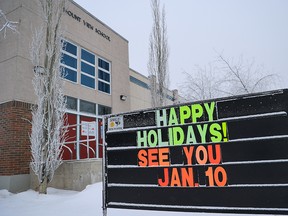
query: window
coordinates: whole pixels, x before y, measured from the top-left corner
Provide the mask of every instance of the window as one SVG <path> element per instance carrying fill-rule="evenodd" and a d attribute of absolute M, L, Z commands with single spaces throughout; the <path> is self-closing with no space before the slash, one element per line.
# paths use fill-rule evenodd
<path fill-rule="evenodd" d="M 98 107 L 98 115 L 102 115 L 111 114 L 111 107 L 109 107 L 102 105 L 99 104 Z"/>
<path fill-rule="evenodd" d="M 149 85 L 146 83 L 132 76 L 130 76 L 130 82 L 131 82 L 144 88 L 149 89 Z"/>
<path fill-rule="evenodd" d="M 92 76 L 95 76 L 95 67 L 84 62 L 81 62 L 81 71 L 84 73 L 88 74 Z"/>
<path fill-rule="evenodd" d="M 98 60 L 98 65 L 99 67 L 104 69 L 108 71 L 110 71 L 109 68 L 109 63 L 101 59 Z"/>
<path fill-rule="evenodd" d="M 77 110 L 77 99 L 72 97 L 66 96 L 66 108 L 72 110 Z"/>
<path fill-rule="evenodd" d="M 63 68 L 65 79 L 69 80 L 73 82 L 77 82 L 77 46 L 67 41 L 65 41 L 63 46 L 61 62 L 61 67 L 63 67 Z"/>
<path fill-rule="evenodd" d="M 81 84 L 88 87 L 95 89 L 95 55 L 83 49 L 81 49 Z"/>
<path fill-rule="evenodd" d="M 62 50 L 61 67 L 63 68 L 64 78 L 75 83 L 79 82 L 82 85 L 88 87 L 92 89 L 97 89 L 102 92 L 106 93 L 111 94 L 111 63 L 108 61 L 98 57 L 93 53 L 79 46 L 77 46 L 70 42 L 65 40 L 64 45 Z M 78 81 L 78 77 L 81 79 Z"/>
<path fill-rule="evenodd" d="M 85 85 L 86 86 L 94 89 L 95 87 L 95 79 L 92 77 L 86 76 L 82 74 L 81 75 L 81 84 Z"/>
<path fill-rule="evenodd" d="M 77 56 L 77 46 L 76 46 L 71 43 L 67 41 L 65 41 L 64 44 L 64 49 L 62 49 L 69 53 L 74 54 L 72 55 Z"/>
<path fill-rule="evenodd" d="M 94 114 L 96 114 L 96 104 L 94 103 L 82 100 L 80 100 L 80 111 L 83 112 Z"/>
<path fill-rule="evenodd" d="M 64 67 L 64 75 L 65 79 L 67 79 L 74 82 L 77 82 L 77 71 Z"/>
<path fill-rule="evenodd" d="M 110 63 L 104 60 L 99 58 L 98 61 L 98 90 L 109 94 L 111 93 L 110 86 L 111 81 L 110 76 Z"/>
<path fill-rule="evenodd" d="M 98 83 L 98 88 L 99 90 L 107 93 L 110 94 L 110 85 L 106 83 L 102 82 L 104 81 L 99 80 Z"/>
<path fill-rule="evenodd" d="M 81 59 L 86 61 L 94 65 L 95 63 L 95 55 L 83 49 L 81 51 Z"/>

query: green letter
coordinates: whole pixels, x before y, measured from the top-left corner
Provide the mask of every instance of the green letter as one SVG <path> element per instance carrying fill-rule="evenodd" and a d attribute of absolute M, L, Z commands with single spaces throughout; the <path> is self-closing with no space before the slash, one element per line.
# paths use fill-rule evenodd
<path fill-rule="evenodd" d="M 192 122 L 195 123 L 197 122 L 197 119 L 202 117 L 203 113 L 203 107 L 199 104 L 193 104 L 192 106 L 191 104 L 192 114 Z"/>
<path fill-rule="evenodd" d="M 143 143 L 143 147 L 147 147 L 147 131 L 143 131 L 143 136 L 142 138 L 141 133 L 142 131 L 137 131 L 137 143 L 138 147 L 141 147 L 141 143 Z"/>
<path fill-rule="evenodd" d="M 157 138 L 157 132 L 153 130 L 150 130 L 148 133 L 148 145 L 151 147 L 156 147 L 158 141 Z"/>
<path fill-rule="evenodd" d="M 163 123 L 162 127 L 163 126 L 167 126 L 167 122 L 166 111 L 164 108 L 162 111 L 162 117 L 160 114 L 160 110 L 156 110 L 156 123 L 158 127 L 162 125 L 161 124 L 162 121 Z"/>
<path fill-rule="evenodd" d="M 220 124 L 218 123 L 215 123 L 211 124 L 209 129 L 210 131 L 211 137 L 211 141 L 214 142 L 221 142 L 222 140 L 222 133 L 220 132 L 222 129 Z"/>
<path fill-rule="evenodd" d="M 207 129 L 208 125 L 207 124 L 203 124 L 205 125 L 197 125 L 198 131 L 201 137 L 201 143 L 206 143 L 206 139 Z M 202 126 L 204 127 L 202 128 L 201 126 Z"/>
<path fill-rule="evenodd" d="M 175 127 L 174 126 L 173 131 L 174 145 L 182 145 L 184 141 L 184 133 L 182 128 L 180 127 Z"/>
<path fill-rule="evenodd" d="M 189 125 L 187 131 L 187 135 L 186 144 L 188 144 L 197 143 L 193 127 L 191 124 L 190 127 Z"/>
<path fill-rule="evenodd" d="M 211 102 L 210 104 L 210 108 L 208 103 L 204 103 L 204 106 L 208 115 L 208 121 L 213 121 L 214 120 L 213 117 L 214 110 L 215 106 L 215 102 Z"/>
<path fill-rule="evenodd" d="M 174 108 L 171 108 L 170 110 L 169 121 L 168 125 L 170 126 L 173 125 L 178 125 L 178 121 L 176 113 Z"/>
<path fill-rule="evenodd" d="M 161 129 L 157 129 L 158 137 L 158 145 L 161 146 L 168 146 L 168 141 L 162 141 L 162 133 Z"/>
<path fill-rule="evenodd" d="M 184 124 L 185 123 L 185 119 L 188 119 L 191 115 L 191 111 L 189 107 L 187 106 L 181 106 L 179 109 L 180 120 L 180 124 Z"/>

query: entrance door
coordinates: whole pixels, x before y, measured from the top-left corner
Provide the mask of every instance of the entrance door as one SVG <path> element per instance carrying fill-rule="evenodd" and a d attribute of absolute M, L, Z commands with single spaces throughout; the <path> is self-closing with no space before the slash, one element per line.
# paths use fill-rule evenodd
<path fill-rule="evenodd" d="M 102 152 L 103 143 L 102 120 L 101 118 L 91 117 L 86 116 L 67 113 L 67 138 L 65 144 L 63 148 L 63 160 L 87 159 L 88 158 L 102 158 L 103 153 Z"/>

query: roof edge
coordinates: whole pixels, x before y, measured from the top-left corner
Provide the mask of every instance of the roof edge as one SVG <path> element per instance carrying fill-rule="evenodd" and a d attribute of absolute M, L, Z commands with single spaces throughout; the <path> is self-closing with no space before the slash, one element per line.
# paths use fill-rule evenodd
<path fill-rule="evenodd" d="M 102 21 L 96 17 L 88 11 L 73 0 L 69 0 L 70 2 L 82 10 L 92 18 L 94 19 L 110 30 L 120 37 L 128 43 L 130 42 L 125 38 L 110 27 Z"/>

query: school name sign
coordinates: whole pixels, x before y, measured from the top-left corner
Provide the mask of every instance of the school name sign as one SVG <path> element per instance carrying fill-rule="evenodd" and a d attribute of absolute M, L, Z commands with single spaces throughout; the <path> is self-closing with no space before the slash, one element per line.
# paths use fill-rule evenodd
<path fill-rule="evenodd" d="M 103 204 L 104 208 L 124 208 L 204 212 L 241 213 L 288 214 L 288 129 L 288 91 L 280 90 L 236 97 L 223 98 L 173 106 L 108 116 L 105 120 L 106 127 L 105 138 L 106 143 L 104 165 L 104 189 Z"/>

